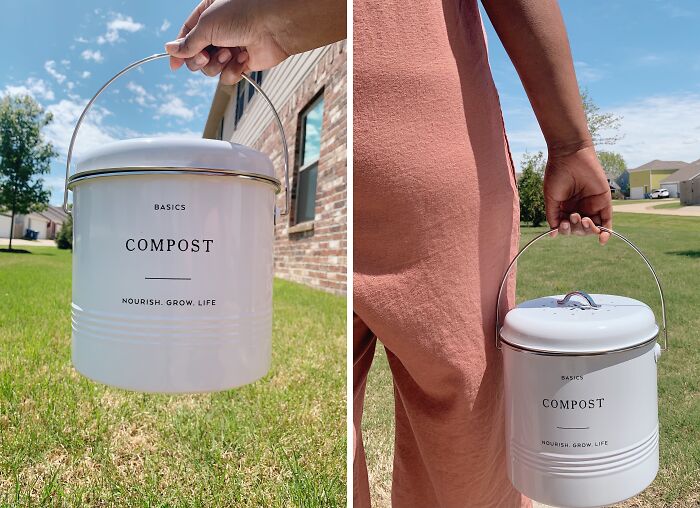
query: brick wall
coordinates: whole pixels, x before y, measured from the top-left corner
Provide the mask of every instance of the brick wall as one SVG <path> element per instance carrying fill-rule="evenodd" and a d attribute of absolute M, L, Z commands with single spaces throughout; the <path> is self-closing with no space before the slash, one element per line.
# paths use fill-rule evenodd
<path fill-rule="evenodd" d="M 295 183 L 298 166 L 297 156 L 301 123 L 300 114 L 311 101 L 323 93 L 324 105 L 320 156 L 318 166 L 315 217 L 313 223 L 303 223 L 298 227 L 293 227 L 294 191 L 290 215 L 280 219 L 275 229 L 275 268 L 276 276 L 301 283 L 337 294 L 346 294 L 347 241 L 347 150 L 346 115 L 347 92 L 346 43 L 343 41 L 332 45 L 316 64 L 287 102 L 278 108 L 287 137 L 290 161 L 291 190 L 295 190 Z M 283 182 L 282 163 L 282 148 L 276 125 L 271 121 L 253 146 L 264 153 L 270 154 L 279 179 Z M 278 206 L 282 209 L 284 205 L 284 196 L 281 192 L 278 196 Z"/>

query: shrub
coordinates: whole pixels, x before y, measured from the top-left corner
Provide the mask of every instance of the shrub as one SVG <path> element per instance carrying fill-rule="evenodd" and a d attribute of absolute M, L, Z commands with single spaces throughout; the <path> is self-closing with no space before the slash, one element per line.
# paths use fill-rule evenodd
<path fill-rule="evenodd" d="M 73 222 L 72 215 L 69 215 L 67 220 L 63 223 L 62 227 L 56 237 L 56 244 L 59 249 L 72 249 L 73 231 Z"/>
<path fill-rule="evenodd" d="M 518 182 L 518 190 L 520 198 L 520 215 L 521 221 L 530 222 L 534 228 L 538 226 L 546 219 L 543 186 L 543 175 L 546 162 L 541 151 L 534 155 L 524 154 L 521 165 L 522 169 L 521 177 Z"/>

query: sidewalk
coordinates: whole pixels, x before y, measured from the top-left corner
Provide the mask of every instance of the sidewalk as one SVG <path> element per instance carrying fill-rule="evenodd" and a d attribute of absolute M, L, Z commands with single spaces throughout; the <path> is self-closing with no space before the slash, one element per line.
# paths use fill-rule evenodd
<path fill-rule="evenodd" d="M 625 204 L 623 203 L 613 205 L 613 212 L 639 213 L 665 215 L 684 216 L 700 216 L 700 206 L 694 205 L 671 209 L 656 209 L 653 207 L 668 203 L 677 203 L 679 199 L 665 199 L 663 200 L 647 200 L 650 202 Z"/>
<path fill-rule="evenodd" d="M 47 246 L 56 247 L 56 244 L 54 240 L 49 240 L 45 239 L 41 240 L 26 240 L 13 238 L 12 243 L 13 247 L 28 246 Z M 9 243 L 9 238 L 0 238 L 0 247 L 7 247 Z"/>

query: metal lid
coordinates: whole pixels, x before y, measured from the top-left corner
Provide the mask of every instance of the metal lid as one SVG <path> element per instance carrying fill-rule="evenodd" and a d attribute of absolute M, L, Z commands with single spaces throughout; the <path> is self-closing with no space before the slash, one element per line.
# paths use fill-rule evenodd
<path fill-rule="evenodd" d="M 272 163 L 267 155 L 248 147 L 226 141 L 196 138 L 174 137 L 159 137 L 157 138 L 140 138 L 117 141 L 100 146 L 85 153 L 76 166 L 76 172 L 70 179 L 79 179 L 87 174 L 108 173 L 144 170 L 190 170 L 206 172 L 211 171 L 229 174 L 257 175 L 280 184 L 275 175 Z"/>
<path fill-rule="evenodd" d="M 508 312 L 500 332 L 502 340 L 511 345 L 523 349 L 550 353 L 571 354 L 594 354 L 627 349 L 646 343 L 655 338 L 659 331 L 653 312 L 646 304 L 637 300 L 621 296 L 600 294 L 588 295 L 581 292 L 574 292 L 567 295 L 548 296 L 524 302 Z M 571 297 L 578 294 L 576 301 Z"/>

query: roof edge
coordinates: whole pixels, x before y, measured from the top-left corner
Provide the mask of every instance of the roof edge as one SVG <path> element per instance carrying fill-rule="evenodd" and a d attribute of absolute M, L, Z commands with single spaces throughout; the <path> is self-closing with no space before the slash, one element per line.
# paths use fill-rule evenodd
<path fill-rule="evenodd" d="M 226 108 L 236 86 L 226 85 L 222 85 L 220 81 L 217 85 L 211 104 L 208 115 L 202 135 L 203 138 L 212 139 L 217 139 L 220 119 L 225 112 Z"/>

